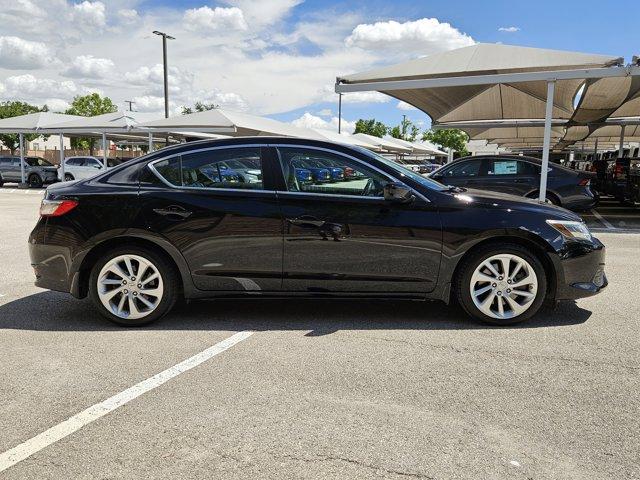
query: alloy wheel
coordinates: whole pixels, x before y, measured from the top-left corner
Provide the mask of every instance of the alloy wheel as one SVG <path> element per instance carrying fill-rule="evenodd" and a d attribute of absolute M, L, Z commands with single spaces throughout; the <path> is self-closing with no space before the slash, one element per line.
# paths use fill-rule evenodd
<path fill-rule="evenodd" d="M 124 254 L 109 260 L 102 268 L 97 279 L 97 291 L 99 299 L 106 309 L 118 317 L 125 319 L 140 319 L 152 313 L 158 306 L 162 300 L 164 291 L 163 280 L 157 267 L 149 260 L 138 255 L 132 255 Z"/>
<path fill-rule="evenodd" d="M 471 297 L 476 307 L 483 313 L 492 318 L 501 320 L 514 318 L 527 311 L 534 301 L 538 292 L 538 279 L 533 267 L 524 259 L 514 254 L 498 254 L 483 260 L 476 268 L 471 276 L 470 287 Z"/>

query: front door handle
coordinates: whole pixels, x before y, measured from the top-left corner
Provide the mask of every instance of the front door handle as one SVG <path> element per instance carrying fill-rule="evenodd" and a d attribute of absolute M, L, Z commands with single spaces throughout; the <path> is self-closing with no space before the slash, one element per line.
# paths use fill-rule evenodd
<path fill-rule="evenodd" d="M 174 205 L 172 205 L 165 208 L 157 208 L 152 210 L 159 215 L 166 216 L 171 216 L 180 217 L 181 219 L 185 219 L 192 215 L 193 212 L 187 210 L 182 207 Z"/>

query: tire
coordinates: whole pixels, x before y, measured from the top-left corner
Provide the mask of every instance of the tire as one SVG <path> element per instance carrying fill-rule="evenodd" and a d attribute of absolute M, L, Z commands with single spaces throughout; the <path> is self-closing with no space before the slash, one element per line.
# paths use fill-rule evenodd
<path fill-rule="evenodd" d="M 483 322 L 495 325 L 511 325 L 527 320 L 537 313 L 544 301 L 547 289 L 547 280 L 544 268 L 540 260 L 521 245 L 506 243 L 483 246 L 463 259 L 455 283 L 455 292 L 458 301 L 468 315 Z M 509 259 L 507 263 L 511 275 L 516 270 L 514 279 L 504 274 L 504 259 Z M 497 276 L 484 266 L 487 259 L 499 275 Z M 487 293 L 473 295 L 472 291 L 481 292 L 484 288 Z M 499 306 L 502 302 L 503 314 L 500 314 Z M 516 286 L 524 281 L 526 285 Z M 495 280 L 490 282 L 485 276 Z M 513 295 L 515 291 L 522 293 Z M 524 275 L 529 275 L 527 280 Z M 483 303 L 485 308 L 480 308 Z M 516 268 L 519 262 L 521 266 Z M 488 307 L 485 301 L 489 302 Z M 512 288 L 512 284 L 517 288 Z"/>
<path fill-rule="evenodd" d="M 41 188 L 43 184 L 43 180 L 42 179 L 39 175 L 35 174 L 31 174 L 28 178 L 28 183 L 30 187 L 35 188 Z"/>
<path fill-rule="evenodd" d="M 99 259 L 92 268 L 89 280 L 89 295 L 94 305 L 101 315 L 117 325 L 132 327 L 145 325 L 159 319 L 168 313 L 176 302 L 179 290 L 178 276 L 173 267 L 164 257 L 149 249 L 138 247 L 123 247 L 112 250 Z M 134 277 L 140 272 L 141 261 L 148 264 L 142 279 Z M 151 273 L 158 273 L 157 279 L 144 281 L 149 278 Z M 125 257 L 127 257 L 134 275 L 129 277 L 130 270 Z M 124 275 L 114 273 L 118 266 Z M 108 294 L 116 290 L 120 290 L 108 299 Z M 153 304 L 153 309 L 146 305 L 147 302 Z M 149 296 L 145 291 L 154 293 Z"/>
<path fill-rule="evenodd" d="M 74 176 L 72 174 L 66 173 L 65 173 L 64 177 L 64 181 L 71 181 L 75 180 Z"/>

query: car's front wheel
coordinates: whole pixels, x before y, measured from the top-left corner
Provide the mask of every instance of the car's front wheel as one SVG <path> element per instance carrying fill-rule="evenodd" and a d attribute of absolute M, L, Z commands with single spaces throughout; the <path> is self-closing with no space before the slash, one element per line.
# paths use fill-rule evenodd
<path fill-rule="evenodd" d="M 167 260 L 153 251 L 141 248 L 125 248 L 114 250 L 103 256 L 93 267 L 89 281 L 89 290 L 92 301 L 101 314 L 111 321 L 124 326 L 140 326 L 158 319 L 165 315 L 175 304 L 178 293 L 177 275 Z"/>
<path fill-rule="evenodd" d="M 503 243 L 494 246 L 488 245 L 478 250 L 463 261 L 457 280 L 456 291 L 459 302 L 469 315 L 484 322 L 500 325 L 509 325 L 523 321 L 533 316 L 540 308 L 546 295 L 547 283 L 545 272 L 540 260 L 521 245 Z"/>
<path fill-rule="evenodd" d="M 33 174 L 28 177 L 28 182 L 30 187 L 34 188 L 38 188 L 42 187 L 43 183 L 43 182 L 42 178 L 38 175 L 37 174 Z"/>
<path fill-rule="evenodd" d="M 66 173 L 65 172 L 64 179 L 66 181 L 72 181 L 74 180 L 74 176 L 72 174 Z"/>

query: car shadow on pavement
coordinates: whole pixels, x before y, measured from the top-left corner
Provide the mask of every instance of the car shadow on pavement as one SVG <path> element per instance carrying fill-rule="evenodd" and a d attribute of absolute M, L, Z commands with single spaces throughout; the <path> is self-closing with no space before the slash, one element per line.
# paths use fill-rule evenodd
<path fill-rule="evenodd" d="M 554 309 L 545 307 L 533 318 L 521 324 L 508 327 L 494 327 L 473 321 L 457 306 L 436 302 L 389 300 L 295 299 L 251 299 L 223 299 L 211 301 L 195 301 L 176 307 L 167 317 L 137 330 L 226 330 L 230 331 L 251 330 L 259 331 L 278 330 L 294 330 L 309 331 L 306 336 L 322 336 L 341 330 L 454 330 L 500 328 L 533 328 L 571 326 L 586 322 L 591 315 L 590 311 L 583 309 L 573 302 L 563 303 Z M 45 331 L 98 331 L 115 330 L 123 328 L 112 324 L 97 313 L 88 299 L 78 300 L 61 293 L 46 291 L 8 302 L 0 306 L 0 329 L 11 329 Z"/>

